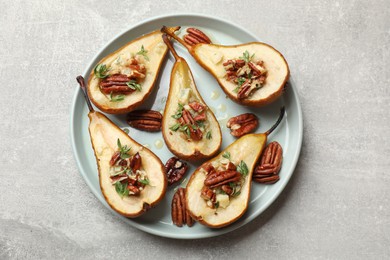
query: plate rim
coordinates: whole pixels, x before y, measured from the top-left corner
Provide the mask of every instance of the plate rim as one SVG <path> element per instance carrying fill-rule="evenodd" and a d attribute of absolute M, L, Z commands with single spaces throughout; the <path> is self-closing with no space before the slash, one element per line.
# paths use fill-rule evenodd
<path fill-rule="evenodd" d="M 279 196 L 283 192 L 295 170 L 300 156 L 302 146 L 303 134 L 303 116 L 299 98 L 295 86 L 289 83 L 291 80 L 291 74 L 288 83 L 293 90 L 291 94 L 296 101 L 296 105 L 298 114 L 298 128 L 297 130 L 298 134 L 297 151 L 292 158 L 291 169 L 291 173 L 287 176 L 286 180 L 276 192 L 274 192 L 270 199 L 267 201 L 256 211 L 252 215 L 248 216 L 237 225 L 237 222 L 221 229 L 211 229 L 204 233 L 184 234 L 177 233 L 173 234 L 157 230 L 134 221 L 121 215 L 108 206 L 108 209 L 119 217 L 123 221 L 138 229 L 151 234 L 163 237 L 178 239 L 199 239 L 213 237 L 225 234 L 239 228 L 244 226 L 262 214 Z M 148 23 L 158 20 L 179 17 L 186 17 L 213 20 L 223 23 L 236 28 L 239 30 L 244 31 L 259 42 L 259 39 L 256 35 L 239 25 L 220 17 L 197 13 L 170 13 L 166 14 L 150 17 L 128 27 L 119 33 L 113 36 L 107 43 L 102 46 L 90 60 L 88 64 L 81 75 L 88 78 L 89 72 L 88 68 L 91 67 L 100 54 L 115 41 L 129 31 L 142 25 Z M 80 96 L 81 92 L 80 86 L 76 86 L 72 100 L 70 111 L 70 136 L 73 156 L 76 162 L 79 173 L 97 199 L 107 208 L 106 202 L 101 199 L 99 193 L 92 184 L 84 170 L 78 155 L 76 144 L 75 135 L 74 113 L 76 109 L 77 100 Z"/>

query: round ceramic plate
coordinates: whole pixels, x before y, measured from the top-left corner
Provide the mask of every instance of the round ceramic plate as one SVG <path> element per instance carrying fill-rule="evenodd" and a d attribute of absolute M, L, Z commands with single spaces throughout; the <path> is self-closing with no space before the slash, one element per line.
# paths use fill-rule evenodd
<path fill-rule="evenodd" d="M 210 229 L 196 222 L 192 228 L 186 227 L 179 228 L 172 224 L 170 210 L 171 199 L 177 186 L 184 186 L 192 173 L 202 162 L 192 164 L 183 182 L 169 187 L 165 197 L 159 205 L 137 219 L 130 219 L 123 217 L 124 221 L 139 229 L 156 235 L 174 238 L 185 239 L 203 238 L 220 235 L 241 227 L 260 215 L 278 196 L 287 184 L 294 170 L 300 153 L 302 138 L 302 116 L 299 102 L 295 87 L 291 79 L 284 95 L 271 105 L 261 108 L 251 108 L 240 106 L 227 98 L 213 77 L 197 64 L 184 47 L 175 42 L 175 47 L 179 55 L 186 59 L 191 69 L 199 91 L 208 105 L 214 112 L 220 124 L 223 135 L 222 150 L 235 140 L 230 134 L 225 125 L 230 117 L 247 112 L 255 113 L 260 118 L 260 125 L 256 132 L 265 132 L 277 119 L 280 107 L 284 105 L 286 109 L 286 114 L 284 119 L 277 129 L 269 136 L 269 141 L 277 140 L 282 146 L 284 159 L 280 175 L 280 181 L 272 185 L 264 185 L 252 182 L 252 187 L 249 206 L 244 216 L 232 225 L 221 229 Z M 246 30 L 230 22 L 202 15 L 179 15 L 175 14 L 150 19 L 133 26 L 123 33 L 117 36 L 98 52 L 86 68 L 83 75 L 87 81 L 90 72 L 100 59 L 141 35 L 160 28 L 164 25 L 169 26 L 182 26 L 181 37 L 187 27 L 196 27 L 208 34 L 213 42 L 219 44 L 230 45 L 262 40 Z M 106 202 L 101 192 L 99 184 L 97 166 L 90 140 L 88 129 L 89 120 L 87 116 L 88 110 L 80 89 L 77 85 L 72 105 L 71 114 L 71 139 L 74 153 L 80 173 L 96 197 L 110 210 L 115 213 Z M 142 132 L 129 127 L 125 121 L 125 116 L 107 116 L 122 129 L 128 129 L 131 137 L 152 150 L 164 162 L 173 156 L 164 143 L 161 132 L 155 133 Z M 146 102 L 141 108 L 148 108 L 163 112 L 164 107 L 168 92 L 170 74 L 174 59 L 169 52 L 153 92 Z M 267 43 L 273 45 L 272 41 Z"/>

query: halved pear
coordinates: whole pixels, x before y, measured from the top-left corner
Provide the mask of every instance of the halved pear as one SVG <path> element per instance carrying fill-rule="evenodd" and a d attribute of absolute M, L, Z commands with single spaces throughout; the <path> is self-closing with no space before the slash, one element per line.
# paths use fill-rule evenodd
<path fill-rule="evenodd" d="M 162 122 L 162 131 L 165 142 L 170 151 L 178 157 L 187 160 L 196 160 L 213 156 L 219 149 L 221 145 L 222 137 L 219 124 L 211 110 L 207 106 L 197 89 L 190 69 L 186 61 L 182 58 L 178 56 L 166 35 L 163 35 L 164 41 L 172 52 L 176 60 L 171 73 L 170 86 Z M 202 132 L 202 136 L 201 140 L 194 140 L 188 137 L 184 131 L 180 131 L 180 128 L 175 129 L 175 124 L 178 128 L 178 119 L 173 117 L 177 112 L 179 105 L 183 105 L 185 110 L 189 102 L 197 102 L 206 108 L 201 112 L 206 114 L 206 121 L 202 123 L 205 126 L 199 128 Z M 194 125 L 187 125 L 187 131 L 193 131 L 192 127 L 197 128 L 197 123 Z"/>
<path fill-rule="evenodd" d="M 211 228 L 220 228 L 231 224 L 240 218 L 247 210 L 249 201 L 251 186 L 252 175 L 257 162 L 264 148 L 267 141 L 267 136 L 275 129 L 282 119 L 284 112 L 284 108 L 282 108 L 279 118 L 272 128 L 265 133 L 255 134 L 248 134 L 236 140 L 217 156 L 202 165 L 210 164 L 217 165 L 222 161 L 227 159 L 235 165 L 245 164 L 247 172 L 241 175 L 244 181 L 241 187 L 239 195 L 229 198 L 228 205 L 223 207 L 213 208 L 207 205 L 206 200 L 201 197 L 201 194 L 207 174 L 202 166 L 196 169 L 189 181 L 186 188 L 186 206 L 193 218 L 199 222 Z M 218 194 L 217 201 L 218 205 L 222 205 L 222 201 L 218 201 Z M 227 195 L 222 195 L 225 199 Z M 223 203 L 226 205 L 226 199 Z"/>
<path fill-rule="evenodd" d="M 90 111 L 88 115 L 90 120 L 89 129 L 90 136 L 95 156 L 97 161 L 99 177 L 99 181 L 102 193 L 107 202 L 115 211 L 124 216 L 133 218 L 142 214 L 162 200 L 166 192 L 167 185 L 167 181 L 164 167 L 160 159 L 151 151 L 141 145 L 131 138 L 115 124 L 104 115 L 99 112 L 93 110 L 92 106 L 89 102 L 87 93 L 83 87 L 84 80 L 80 75 L 77 79 L 83 89 Z M 111 180 L 110 165 L 110 161 L 113 155 L 118 149 L 118 138 L 122 145 L 132 149 L 129 151 L 133 154 L 139 153 L 142 160 L 142 167 L 146 174 L 149 184 L 145 186 L 139 196 L 121 196 L 117 191 Z"/>
<path fill-rule="evenodd" d="M 191 46 L 181 39 L 174 33 L 181 27 L 167 27 L 163 26 L 162 30 L 186 47 L 190 53 L 201 66 L 213 75 L 218 82 L 223 91 L 234 101 L 240 104 L 257 107 L 266 105 L 274 101 L 283 94 L 284 87 L 289 77 L 289 67 L 283 55 L 270 45 L 260 42 L 253 42 L 237 45 L 226 46 L 215 44 L 199 43 Z M 242 56 L 246 51 L 251 59 L 263 61 L 267 72 L 265 84 L 260 88 L 256 90 L 248 97 L 240 100 L 236 91 L 237 84 L 227 80 L 225 76 L 226 72 L 223 63 L 232 59 L 237 59 Z"/>
<path fill-rule="evenodd" d="M 99 61 L 94 70 L 90 74 L 88 82 L 88 92 L 90 99 L 94 105 L 104 112 L 112 114 L 123 114 L 131 111 L 143 103 L 143 102 L 151 93 L 160 71 L 161 66 L 167 53 L 167 48 L 161 38 L 162 33 L 158 31 L 154 31 L 130 42 L 118 50 Z M 139 87 L 133 87 L 134 91 L 130 93 L 104 93 L 100 86 L 101 81 L 108 76 L 116 74 L 131 75 L 132 71 L 129 66 L 134 57 L 143 64 L 147 70 L 145 76 L 139 83 Z"/>

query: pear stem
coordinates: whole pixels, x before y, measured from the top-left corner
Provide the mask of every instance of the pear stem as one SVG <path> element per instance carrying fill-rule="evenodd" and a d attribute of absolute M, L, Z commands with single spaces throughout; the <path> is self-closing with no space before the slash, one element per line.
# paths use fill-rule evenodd
<path fill-rule="evenodd" d="M 285 106 L 281 107 L 279 116 L 275 124 L 266 132 L 265 133 L 267 136 L 273 132 L 275 130 L 282 120 L 284 116 L 285 112 L 285 107 L 283 107 Z"/>
<path fill-rule="evenodd" d="M 88 93 L 85 86 L 85 82 L 84 78 L 80 75 L 81 76 L 77 76 L 76 79 L 79 84 L 81 88 L 85 99 L 88 106 L 90 112 L 94 112 L 94 110 L 91 103 L 89 98 Z"/>
<path fill-rule="evenodd" d="M 175 34 L 175 31 L 179 30 L 181 28 L 180 26 L 172 28 L 170 27 L 163 26 L 161 30 L 161 32 L 168 34 L 169 36 L 173 38 L 185 47 L 190 51 L 192 48 L 193 47 L 188 44 L 182 39 Z"/>
<path fill-rule="evenodd" d="M 173 55 L 176 61 L 177 61 L 182 58 L 177 54 L 177 53 L 172 45 L 171 41 L 168 38 L 167 34 L 165 32 L 162 36 L 164 42 L 167 46 Z"/>

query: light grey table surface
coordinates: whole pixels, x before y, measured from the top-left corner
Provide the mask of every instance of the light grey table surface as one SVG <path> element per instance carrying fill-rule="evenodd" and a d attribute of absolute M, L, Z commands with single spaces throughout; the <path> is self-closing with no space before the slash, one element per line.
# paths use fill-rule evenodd
<path fill-rule="evenodd" d="M 259 259 L 282 258 L 390 259 L 390 79 L 390 1 L 187 1 L 97 1 L 1 1 L 0 30 L 1 121 L 0 134 L 0 259 L 17 258 L 116 258 L 206 259 L 219 258 Z M 226 236 L 194 241 L 171 240 L 147 234 L 129 226 L 111 213 L 95 198 L 78 172 L 71 148 L 69 129 L 70 107 L 76 86 L 74 77 L 81 73 L 99 49 L 115 35 L 141 20 L 161 14 L 195 12 L 213 15 L 230 20 L 248 29 L 279 49 L 288 60 L 301 102 L 304 120 L 304 137 L 301 156 L 294 174 L 286 189 L 270 208 L 248 225 Z"/>

